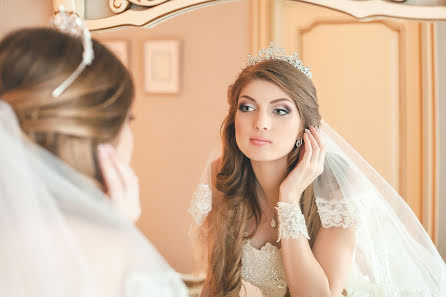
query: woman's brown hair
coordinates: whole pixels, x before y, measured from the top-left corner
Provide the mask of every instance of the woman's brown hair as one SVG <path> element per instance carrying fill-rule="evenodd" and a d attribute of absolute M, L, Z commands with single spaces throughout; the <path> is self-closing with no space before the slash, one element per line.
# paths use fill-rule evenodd
<path fill-rule="evenodd" d="M 134 96 L 134 87 L 129 72 L 117 58 L 99 42 L 93 39 L 94 60 L 58 98 L 52 97 L 51 92 L 75 70 L 82 60 L 83 48 L 82 41 L 78 38 L 48 28 L 35 28 L 31 29 L 22 29 L 8 34 L 0 43 L 0 99 L 6 101 L 14 110 L 24 133 L 34 142 L 48 150 L 80 172 L 104 185 L 98 165 L 96 152 L 98 144 L 115 141 L 128 115 Z"/>
<path fill-rule="evenodd" d="M 242 246 L 245 239 L 253 236 L 258 228 L 262 214 L 257 193 L 262 190 L 253 172 L 250 161 L 238 148 L 235 137 L 235 116 L 237 111 L 240 92 L 247 84 L 254 80 L 263 80 L 274 83 L 285 91 L 292 98 L 295 103 L 302 121 L 303 127 L 319 126 L 321 119 L 315 88 L 311 80 L 289 63 L 279 60 L 266 60 L 251 66 L 246 67 L 239 75 L 234 84 L 229 87 L 228 94 L 229 112 L 222 125 L 223 153 L 219 170 L 216 177 L 216 187 L 223 195 L 215 209 L 214 221 L 210 223 L 210 240 L 213 248 L 210 256 L 209 275 L 210 296 L 229 297 L 239 296 L 242 284 L 241 268 Z M 307 224 L 311 248 L 321 224 L 316 206 L 312 184 L 302 193 L 301 206 Z M 294 168 L 298 161 L 299 149 L 295 148 L 288 154 L 288 173 Z M 255 230 L 249 235 L 244 234 L 247 223 L 249 218 L 254 218 L 255 224 Z"/>

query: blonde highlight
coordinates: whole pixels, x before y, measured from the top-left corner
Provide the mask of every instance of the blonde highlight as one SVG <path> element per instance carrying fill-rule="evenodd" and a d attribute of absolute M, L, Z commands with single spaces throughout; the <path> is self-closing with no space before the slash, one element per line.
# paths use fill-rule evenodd
<path fill-rule="evenodd" d="M 17 116 L 22 130 L 29 139 L 53 153 L 72 167 L 102 185 L 103 181 L 97 161 L 97 146 L 101 143 L 115 141 L 128 115 L 134 96 L 133 82 L 128 71 L 112 53 L 97 41 L 93 40 L 95 59 L 68 88 L 57 98 L 52 97 L 51 92 L 74 71 L 82 59 L 83 46 L 81 40 L 51 29 L 38 28 L 36 29 L 23 29 L 8 34 L 0 43 L 0 98 L 8 103 L 14 110 Z"/>

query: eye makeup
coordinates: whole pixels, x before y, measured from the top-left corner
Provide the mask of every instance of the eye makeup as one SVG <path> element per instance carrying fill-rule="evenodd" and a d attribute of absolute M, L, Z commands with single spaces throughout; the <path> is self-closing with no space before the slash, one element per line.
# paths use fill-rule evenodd
<path fill-rule="evenodd" d="M 289 110 L 281 108 L 276 108 L 274 109 L 274 113 L 275 113 L 279 115 L 285 115 L 289 114 Z"/>
<path fill-rule="evenodd" d="M 241 103 L 240 103 L 238 107 L 239 110 L 243 112 L 251 111 L 255 109 L 251 104 Z"/>
<path fill-rule="evenodd" d="M 279 115 L 286 115 L 290 113 L 291 111 L 291 110 L 288 106 L 284 105 L 282 105 L 278 106 L 274 107 L 274 108 L 273 112 Z"/>

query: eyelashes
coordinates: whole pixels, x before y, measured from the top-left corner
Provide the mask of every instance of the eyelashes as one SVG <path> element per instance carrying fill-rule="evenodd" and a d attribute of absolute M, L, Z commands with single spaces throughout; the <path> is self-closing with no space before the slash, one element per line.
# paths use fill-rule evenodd
<path fill-rule="evenodd" d="M 274 113 L 278 114 L 279 115 L 286 115 L 290 113 L 290 111 L 288 109 L 284 108 L 276 108 L 275 110 L 274 108 Z"/>
<path fill-rule="evenodd" d="M 279 108 L 274 108 L 273 113 L 274 113 L 281 116 L 289 114 L 291 112 L 289 108 L 285 107 L 277 107 Z M 243 112 L 247 112 L 254 111 L 255 109 L 254 107 L 248 104 L 240 104 L 238 107 L 239 110 Z"/>
<path fill-rule="evenodd" d="M 254 109 L 255 108 L 249 105 L 244 104 L 240 104 L 238 107 L 239 110 L 243 112 L 253 111 Z"/>

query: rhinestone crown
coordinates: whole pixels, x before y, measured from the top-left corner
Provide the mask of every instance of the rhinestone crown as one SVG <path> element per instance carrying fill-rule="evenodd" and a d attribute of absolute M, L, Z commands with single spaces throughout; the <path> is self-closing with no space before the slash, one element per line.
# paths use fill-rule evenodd
<path fill-rule="evenodd" d="M 270 42 L 269 46 L 265 49 L 259 50 L 257 58 L 252 56 L 253 55 L 248 55 L 248 59 L 247 66 L 254 65 L 262 61 L 267 60 L 276 59 L 285 61 L 295 67 L 309 78 L 312 79 L 312 74 L 309 67 L 304 66 L 302 62 L 298 57 L 297 51 L 291 56 L 287 56 L 285 50 L 282 48 L 275 48 L 273 42 Z"/>

